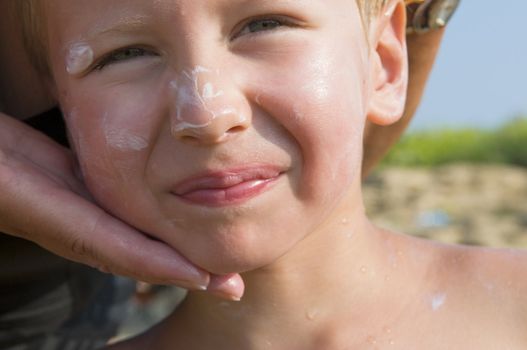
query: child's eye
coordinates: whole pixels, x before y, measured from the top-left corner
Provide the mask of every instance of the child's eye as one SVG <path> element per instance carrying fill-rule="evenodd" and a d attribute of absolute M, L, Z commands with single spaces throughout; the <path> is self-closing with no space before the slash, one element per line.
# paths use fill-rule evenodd
<path fill-rule="evenodd" d="M 245 24 L 241 30 L 237 33 L 235 37 L 239 37 L 244 35 L 279 29 L 280 27 L 287 26 L 292 26 L 292 23 L 282 18 L 261 18 L 259 19 L 255 19 Z"/>
<path fill-rule="evenodd" d="M 94 70 L 101 70 L 110 65 L 121 62 L 139 58 L 147 56 L 159 56 L 158 54 L 150 50 L 142 48 L 132 47 L 128 47 L 112 52 L 104 57 L 95 65 Z"/>

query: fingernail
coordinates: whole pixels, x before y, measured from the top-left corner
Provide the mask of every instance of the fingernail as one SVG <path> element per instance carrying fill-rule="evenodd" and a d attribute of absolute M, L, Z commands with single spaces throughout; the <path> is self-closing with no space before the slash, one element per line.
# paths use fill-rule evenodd
<path fill-rule="evenodd" d="M 199 282 L 191 281 L 175 280 L 170 281 L 170 284 L 189 290 L 193 290 L 206 291 L 208 287 L 208 283 L 204 284 Z"/>
<path fill-rule="evenodd" d="M 244 291 L 244 284 L 242 278 L 237 274 L 229 274 L 231 275 L 219 276 L 212 276 L 210 284 L 208 290 L 213 294 L 228 300 L 235 301 L 240 301 L 243 295 Z"/>
<path fill-rule="evenodd" d="M 238 302 L 241 301 L 241 297 L 236 296 L 232 295 L 230 297 L 229 295 L 229 300 Z"/>
<path fill-rule="evenodd" d="M 237 302 L 241 301 L 241 297 L 229 294 L 226 294 L 219 291 L 212 291 L 211 294 L 223 299 L 230 301 Z"/>
<path fill-rule="evenodd" d="M 176 284 L 180 282 L 184 284 L 188 287 L 190 287 L 186 289 L 197 290 L 203 290 L 201 291 L 207 290 L 210 283 L 210 274 L 200 269 L 193 266 L 188 266 L 185 272 L 186 278 L 181 280 L 175 280 Z"/>

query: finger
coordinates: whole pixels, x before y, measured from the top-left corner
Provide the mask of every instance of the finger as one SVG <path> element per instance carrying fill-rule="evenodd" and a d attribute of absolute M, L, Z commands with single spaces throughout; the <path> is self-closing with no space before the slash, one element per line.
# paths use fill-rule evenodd
<path fill-rule="evenodd" d="M 12 118 L 6 117 L 0 113 L 0 123 L 2 127 L 0 129 L 0 156 L 4 161 L 9 158 L 16 158 L 21 159 L 35 167 L 39 168 L 48 174 L 52 174 L 54 177 L 59 178 L 70 187 L 78 191 L 82 189 L 78 185 L 78 177 L 75 172 L 76 166 L 76 162 L 71 151 L 57 143 L 47 136 L 23 123 Z"/>
<path fill-rule="evenodd" d="M 220 297 L 231 300 L 235 301 L 239 301 L 242 297 L 244 292 L 244 282 L 239 274 L 229 274 L 227 275 L 211 275 L 209 286 L 207 290 L 211 293 Z"/>
<path fill-rule="evenodd" d="M 193 290 L 205 290 L 209 283 L 209 274 L 195 266 L 179 254 L 175 250 L 164 243 L 151 239 L 104 212 L 102 212 L 90 231 L 90 240 L 85 239 L 85 234 L 79 235 L 77 241 L 71 242 L 71 250 L 77 254 L 90 257 L 97 263 L 102 265 L 103 269 L 115 274 L 125 275 L 149 283 L 174 285 Z"/>
<path fill-rule="evenodd" d="M 14 153 L 24 154 L 29 156 L 33 162 L 52 169 L 57 168 L 61 169 L 71 162 L 71 151 L 57 143 L 41 132 L 29 126 L 22 122 L 6 116 L 0 113 L 0 124 L 2 128 L 0 130 L 0 148 L 5 151 L 10 151 Z"/>
<path fill-rule="evenodd" d="M 0 218 L 10 218 L 10 223 L 2 224 L 2 228 L 17 227 L 16 233 L 10 230 L 6 233 L 17 234 L 23 238 L 28 239 L 61 256 L 114 273 L 157 284 L 172 284 L 191 289 L 205 289 L 209 280 L 208 274 L 193 265 L 174 250 L 165 244 L 151 239 L 119 220 L 111 216 L 94 204 L 66 189 L 29 179 L 24 179 L 20 176 L 9 182 L 9 186 L 1 186 L 5 191 L 0 196 Z"/>

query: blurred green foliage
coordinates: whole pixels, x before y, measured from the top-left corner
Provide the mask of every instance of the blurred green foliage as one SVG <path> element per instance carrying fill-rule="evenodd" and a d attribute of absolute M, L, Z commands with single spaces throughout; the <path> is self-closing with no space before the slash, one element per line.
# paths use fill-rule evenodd
<path fill-rule="evenodd" d="M 519 117 L 494 130 L 468 129 L 455 129 L 449 130 L 413 132 L 403 137 L 399 143 L 389 152 L 382 165 L 413 166 L 436 166 L 455 162 L 474 163 L 504 163 L 527 167 L 527 117 Z"/>

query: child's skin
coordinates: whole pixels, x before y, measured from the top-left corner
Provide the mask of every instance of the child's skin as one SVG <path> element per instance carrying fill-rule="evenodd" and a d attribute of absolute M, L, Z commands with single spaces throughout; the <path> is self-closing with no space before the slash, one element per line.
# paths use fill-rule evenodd
<path fill-rule="evenodd" d="M 116 346 L 125 349 L 522 349 L 527 346 L 527 258 L 525 253 L 439 245 L 382 230 L 369 223 L 363 208 L 360 185 L 362 133 L 366 119 L 382 125 L 394 122 L 403 112 L 407 73 L 403 2 L 391 0 L 365 34 L 354 0 L 230 0 L 84 1 L 58 0 L 45 2 L 50 34 L 50 56 L 56 89 L 87 184 L 99 203 L 121 219 L 168 243 L 201 268 L 219 274 L 242 272 L 247 287 L 243 301 L 230 302 L 202 293 L 192 291 L 179 309 L 160 325 L 138 339 Z"/>

